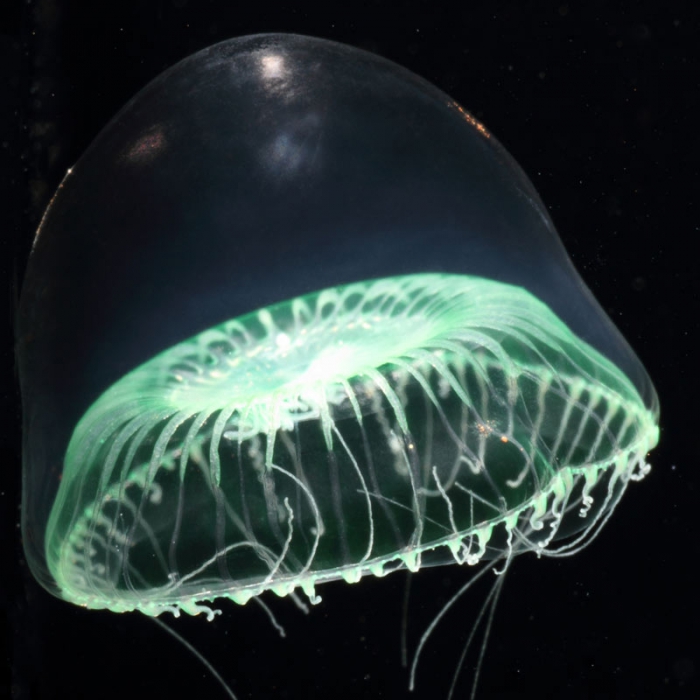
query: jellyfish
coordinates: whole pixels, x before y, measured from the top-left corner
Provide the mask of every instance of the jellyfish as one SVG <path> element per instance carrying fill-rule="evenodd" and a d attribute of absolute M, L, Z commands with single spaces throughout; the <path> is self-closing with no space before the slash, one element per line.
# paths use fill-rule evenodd
<path fill-rule="evenodd" d="M 525 174 L 484 125 L 451 98 L 409 71 L 370 53 L 328 41 L 273 33 L 224 41 L 183 60 L 150 83 L 118 113 L 64 178 L 35 235 L 23 289 L 18 324 L 18 359 L 23 407 L 22 541 L 32 573 L 46 589 L 66 601 L 92 609 L 215 616 L 219 598 L 243 604 L 270 592 L 316 606 L 321 585 L 451 564 L 468 570 L 481 562 L 498 561 L 502 571 L 523 551 L 555 556 L 575 552 L 598 534 L 631 483 L 648 473 L 647 454 L 658 442 L 658 400 L 642 364 L 575 271 L 544 205 Z"/>

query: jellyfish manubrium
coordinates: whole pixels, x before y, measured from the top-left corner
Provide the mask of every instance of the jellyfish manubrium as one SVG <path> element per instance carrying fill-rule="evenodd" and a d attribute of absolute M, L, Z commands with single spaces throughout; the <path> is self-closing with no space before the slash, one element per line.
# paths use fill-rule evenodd
<path fill-rule="evenodd" d="M 652 384 L 638 359 L 578 276 L 531 182 L 485 127 L 448 96 L 415 75 L 375 55 L 331 42 L 293 35 L 259 35 L 222 42 L 182 61 L 146 86 L 101 133 L 60 185 L 36 234 L 25 280 L 18 323 L 18 356 L 24 415 L 22 540 L 33 574 L 51 592 L 79 606 L 158 615 L 165 611 L 209 614 L 216 597 L 242 603 L 265 592 L 304 594 L 316 603 L 318 584 L 447 563 L 470 565 L 527 551 L 570 551 L 597 533 L 631 482 L 647 472 L 646 454 L 658 441 L 658 404 Z"/>

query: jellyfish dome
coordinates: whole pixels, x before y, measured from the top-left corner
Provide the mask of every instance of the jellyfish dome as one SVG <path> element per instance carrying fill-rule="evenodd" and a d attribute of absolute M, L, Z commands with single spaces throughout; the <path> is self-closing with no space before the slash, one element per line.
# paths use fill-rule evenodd
<path fill-rule="evenodd" d="M 417 76 L 378 56 L 331 42 L 294 35 L 258 35 L 219 43 L 178 63 L 147 86 L 118 113 L 64 178 L 36 234 L 23 288 L 18 326 L 18 356 L 24 416 L 22 533 L 28 561 L 36 578 L 52 593 L 81 606 L 121 611 L 209 613 L 216 597 L 243 603 L 269 589 L 281 595 L 300 591 L 317 603 L 319 584 L 447 563 L 470 565 L 531 550 L 576 547 L 605 522 L 630 482 L 647 472 L 646 454 L 658 441 L 658 406 L 653 386 L 638 359 L 578 276 L 532 183 L 488 130 L 455 101 Z"/>

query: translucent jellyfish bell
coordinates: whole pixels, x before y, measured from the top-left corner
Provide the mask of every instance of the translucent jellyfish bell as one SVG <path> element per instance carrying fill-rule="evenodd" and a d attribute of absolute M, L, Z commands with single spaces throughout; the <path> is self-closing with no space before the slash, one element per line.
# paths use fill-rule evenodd
<path fill-rule="evenodd" d="M 379 57 L 335 43 L 298 36 L 262 35 L 222 42 L 175 65 L 142 90 L 105 128 L 61 184 L 36 235 L 22 294 L 18 348 L 24 415 L 23 539 L 33 573 L 50 592 L 80 605 L 115 610 L 211 612 L 206 603 L 223 596 L 240 603 L 271 589 L 282 596 L 298 588 L 316 603 L 319 583 L 451 562 L 467 565 L 524 551 L 577 546 L 605 520 L 631 480 L 646 472 L 645 456 L 658 440 L 656 392 L 639 361 L 578 276 L 532 184 L 487 129 L 448 96 L 411 73 Z"/>

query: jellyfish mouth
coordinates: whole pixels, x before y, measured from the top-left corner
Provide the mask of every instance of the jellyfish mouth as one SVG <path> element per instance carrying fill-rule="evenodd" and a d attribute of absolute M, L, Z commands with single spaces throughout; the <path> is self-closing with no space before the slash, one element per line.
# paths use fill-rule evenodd
<path fill-rule="evenodd" d="M 268 307 L 197 337 L 171 352 L 177 358 L 162 357 L 166 362 L 165 380 L 169 388 L 162 394 L 174 405 L 196 411 L 217 407 L 233 409 L 225 433 L 226 438 L 246 437 L 276 429 L 290 430 L 301 421 L 323 419 L 324 413 L 332 412 L 334 420 L 351 415 L 361 416 L 371 409 L 373 394 L 384 387 L 386 374 L 405 374 L 429 359 L 437 366 L 447 354 L 461 350 L 457 330 L 466 328 L 480 295 L 449 276 L 420 275 L 353 284 Z M 146 393 L 163 391 L 160 386 L 142 388 Z"/>
<path fill-rule="evenodd" d="M 611 509 L 658 436 L 653 418 L 627 378 L 605 358 L 574 336 L 542 303 L 520 288 L 466 276 L 424 274 L 351 284 L 274 305 L 208 330 L 162 353 L 121 379 L 95 402 L 78 424 L 69 445 L 61 484 L 47 527 L 47 562 L 65 597 L 84 605 L 159 614 L 165 609 L 199 612 L 198 601 L 224 596 L 240 603 L 269 589 L 285 595 L 300 585 L 315 602 L 314 584 L 339 578 L 354 582 L 367 572 L 378 576 L 401 567 L 447 563 L 472 564 L 518 547 L 543 551 L 559 534 L 590 530 Z M 596 485 L 602 482 L 604 494 L 597 498 Z"/>

